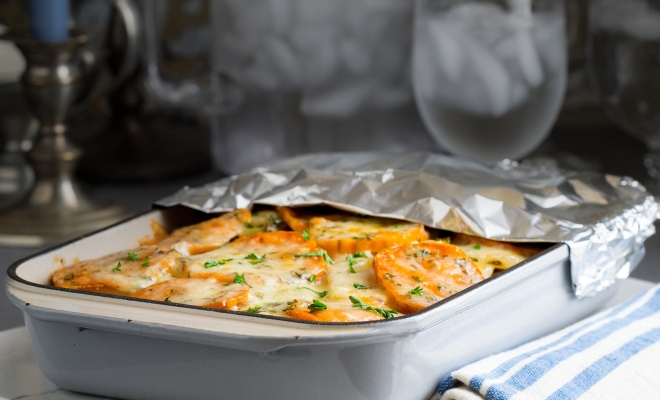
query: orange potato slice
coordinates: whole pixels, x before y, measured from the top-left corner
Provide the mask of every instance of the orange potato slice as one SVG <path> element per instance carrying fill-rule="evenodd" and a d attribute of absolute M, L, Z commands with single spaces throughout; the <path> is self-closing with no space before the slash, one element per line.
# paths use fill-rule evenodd
<path fill-rule="evenodd" d="M 432 241 L 395 246 L 381 251 L 374 257 L 374 267 L 379 284 L 394 298 L 402 312 L 407 313 L 421 310 L 484 279 L 479 269 L 463 250 L 454 245 Z"/>
<path fill-rule="evenodd" d="M 278 207 L 277 210 L 282 217 L 285 222 L 294 232 L 301 233 L 309 227 L 309 221 L 314 215 L 306 214 L 299 210 L 295 210 L 289 207 Z"/>
<path fill-rule="evenodd" d="M 428 234 L 423 225 L 384 218 L 349 216 L 329 216 L 311 218 L 309 222 L 309 236 L 316 241 L 319 246 L 324 249 L 333 257 L 343 254 L 352 254 L 358 252 L 370 251 L 374 254 L 383 249 L 399 244 L 405 244 L 428 239 Z"/>
<path fill-rule="evenodd" d="M 251 218 L 250 210 L 240 209 L 222 215 L 222 216 L 193 225 L 177 229 L 168 237 L 161 242 L 157 243 L 158 247 L 166 249 L 175 249 L 183 255 L 195 255 L 213 250 L 227 243 L 245 230 L 245 223 L 249 223 Z"/>
<path fill-rule="evenodd" d="M 129 294 L 158 282 L 170 279 L 174 276 L 180 274 L 181 268 L 180 259 L 181 255 L 174 251 L 166 252 L 158 251 L 156 246 L 146 246 L 129 252 L 119 252 L 97 259 L 78 262 L 55 272 L 52 278 L 53 284 L 58 287 L 111 294 Z"/>
<path fill-rule="evenodd" d="M 309 321 L 320 322 L 356 322 L 377 320 L 384 319 L 379 315 L 372 312 L 359 309 L 345 308 L 330 308 L 326 310 L 311 312 L 307 309 L 301 308 L 296 308 L 287 311 L 287 316 L 290 318 Z"/>
<path fill-rule="evenodd" d="M 276 210 L 264 210 L 252 213 L 250 222 L 244 222 L 244 230 L 238 235 L 241 237 L 248 236 L 263 232 L 274 232 L 282 229 L 285 225 L 281 215 Z"/>
<path fill-rule="evenodd" d="M 216 250 L 185 259 L 184 275 L 193 278 L 206 278 L 213 277 L 220 281 L 233 281 L 236 275 L 243 275 L 246 283 L 253 286 L 260 285 L 307 285 L 311 283 L 317 284 L 321 282 L 327 274 L 328 266 L 322 255 L 313 255 L 321 250 L 313 240 L 305 240 L 300 234 L 289 231 L 279 231 L 277 232 L 264 232 L 238 239 Z"/>
<path fill-rule="evenodd" d="M 474 261 L 486 278 L 491 276 L 495 270 L 504 270 L 516 265 L 541 251 L 538 246 L 502 242 L 464 234 L 452 234 L 451 243 L 456 245 L 464 250 L 469 257 Z"/>
<path fill-rule="evenodd" d="M 131 297 L 153 300 L 221 309 L 236 309 L 237 307 L 246 303 L 248 299 L 249 289 L 244 286 L 233 285 L 227 286 L 221 283 L 211 279 L 192 279 L 178 278 L 155 284 L 135 292 Z"/>
<path fill-rule="evenodd" d="M 300 207 L 296 208 L 286 207 L 277 207 L 277 210 L 286 224 L 295 232 L 302 233 L 305 229 L 309 229 L 309 220 L 316 217 L 327 217 L 334 218 L 347 215 L 345 212 L 322 206 Z"/>

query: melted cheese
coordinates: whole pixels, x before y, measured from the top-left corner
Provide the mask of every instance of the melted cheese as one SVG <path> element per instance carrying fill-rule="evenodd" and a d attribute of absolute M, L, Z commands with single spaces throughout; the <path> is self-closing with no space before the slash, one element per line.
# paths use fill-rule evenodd
<path fill-rule="evenodd" d="M 422 225 L 383 218 L 342 216 L 324 218 L 320 217 L 309 219 L 309 235 L 324 249 L 333 256 L 338 256 L 344 254 L 351 254 L 368 251 L 377 252 L 385 248 L 398 244 L 404 244 L 427 239 L 428 235 Z"/>

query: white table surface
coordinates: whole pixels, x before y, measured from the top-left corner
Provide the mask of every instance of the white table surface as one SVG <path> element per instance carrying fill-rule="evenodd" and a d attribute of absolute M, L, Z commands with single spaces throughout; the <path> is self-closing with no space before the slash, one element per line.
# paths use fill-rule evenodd
<path fill-rule="evenodd" d="M 35 356 L 25 327 L 18 327 L 0 332 L 0 400 L 28 399 L 33 400 L 64 400 L 101 399 L 101 398 L 79 394 L 61 389 L 45 378 L 37 365 Z M 621 284 L 619 291 L 614 298 L 604 305 L 603 309 L 611 307 L 622 302 L 656 285 L 652 282 L 631 278 L 629 278 Z"/>

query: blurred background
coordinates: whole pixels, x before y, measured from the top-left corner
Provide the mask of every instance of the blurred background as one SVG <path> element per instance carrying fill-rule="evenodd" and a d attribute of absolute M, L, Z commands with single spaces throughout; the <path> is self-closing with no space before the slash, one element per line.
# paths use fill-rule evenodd
<path fill-rule="evenodd" d="M 649 0 L 167 0 L 0 0 L 0 273 L 13 262 L 56 243 L 96 229 L 148 209 L 153 202 L 186 186 L 200 185 L 272 160 L 306 152 L 368 150 L 392 152 L 429 151 L 455 154 L 489 163 L 516 162 L 544 168 L 566 168 L 632 176 L 656 193 L 660 139 L 660 1 Z M 660 238 L 647 240 L 647 256 L 632 276 L 660 282 Z M 0 295 L 0 330 L 22 324 L 21 314 Z"/>

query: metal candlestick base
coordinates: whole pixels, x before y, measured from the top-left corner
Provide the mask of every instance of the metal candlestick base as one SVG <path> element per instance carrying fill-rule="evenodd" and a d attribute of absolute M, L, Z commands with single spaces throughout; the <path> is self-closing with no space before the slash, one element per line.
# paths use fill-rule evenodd
<path fill-rule="evenodd" d="M 61 43 L 41 43 L 33 41 L 24 36 L 9 36 L 25 56 L 28 66 L 21 80 L 28 104 L 41 124 L 39 132 L 32 148 L 27 155 L 35 173 L 35 184 L 26 201 L 17 208 L 0 215 L 0 244 L 23 245 L 38 245 L 49 242 L 62 241 L 101 228 L 126 217 L 129 212 L 116 205 L 99 204 L 86 197 L 71 176 L 82 153 L 78 148 L 67 141 L 65 119 L 69 107 L 84 98 L 89 92 L 89 83 L 93 80 L 89 72 L 96 68 L 85 68 L 80 52 L 81 47 L 89 45 L 90 39 L 88 34 L 74 32 L 68 41 Z"/>

